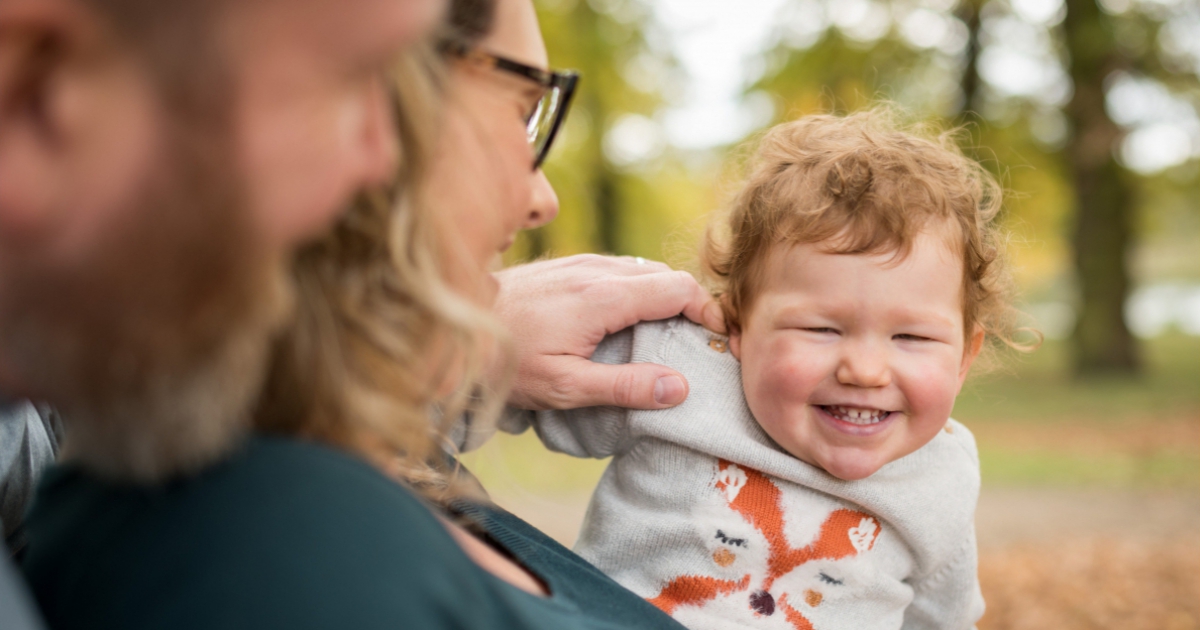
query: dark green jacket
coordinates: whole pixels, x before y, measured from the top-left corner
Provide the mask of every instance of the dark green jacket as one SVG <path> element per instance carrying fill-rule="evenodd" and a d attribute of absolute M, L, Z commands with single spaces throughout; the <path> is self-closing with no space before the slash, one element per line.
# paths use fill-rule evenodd
<path fill-rule="evenodd" d="M 258 437 L 230 459 L 196 477 L 154 489 L 105 483 L 69 466 L 51 470 L 44 479 L 27 522 L 29 543 L 22 567 L 51 629 L 315 629 L 320 628 L 521 629 L 681 629 L 670 618 L 607 578 L 589 564 L 517 518 L 493 508 L 462 506 L 461 511 L 549 586 L 551 598 L 534 597 L 490 575 L 469 560 L 422 501 L 360 460 L 322 446 L 287 439 Z"/>

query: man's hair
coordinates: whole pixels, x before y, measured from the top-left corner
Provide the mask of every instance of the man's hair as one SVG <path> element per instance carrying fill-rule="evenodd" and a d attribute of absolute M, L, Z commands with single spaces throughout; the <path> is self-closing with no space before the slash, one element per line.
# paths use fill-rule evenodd
<path fill-rule="evenodd" d="M 701 266 L 714 293 L 718 295 L 730 330 L 739 330 L 754 302 L 769 250 L 778 245 L 829 243 L 829 252 L 841 254 L 893 253 L 904 258 L 920 231 L 943 224 L 952 226 L 951 250 L 962 256 L 964 332 L 969 339 L 977 325 L 991 338 L 1014 346 L 1015 312 L 1010 303 L 1010 275 L 1004 261 L 1004 234 L 995 219 L 1002 206 L 1002 189 L 992 175 L 958 148 L 956 131 L 940 131 L 930 125 L 901 126 L 895 108 L 885 106 L 847 116 L 816 115 L 777 125 L 762 136 L 750 162 L 749 175 L 723 220 L 711 222 L 701 249 Z"/>

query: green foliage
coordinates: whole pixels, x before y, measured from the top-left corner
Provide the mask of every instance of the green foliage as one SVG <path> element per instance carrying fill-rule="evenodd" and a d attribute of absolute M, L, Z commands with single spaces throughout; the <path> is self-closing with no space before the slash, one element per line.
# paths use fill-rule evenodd
<path fill-rule="evenodd" d="M 537 7 L 552 66 L 579 70 L 583 77 L 564 131 L 544 168 L 559 195 L 562 213 L 554 223 L 520 238 L 509 255 L 509 262 L 532 258 L 547 252 L 557 256 L 594 251 L 657 256 L 658 248 L 648 248 L 642 235 L 651 231 L 661 233 L 671 213 L 665 210 L 651 184 L 638 175 L 618 169 L 605 158 L 604 137 L 610 127 L 625 113 L 653 116 L 664 100 L 659 91 L 675 65 L 670 53 L 650 44 L 649 36 L 654 27 L 645 4 L 632 0 L 541 0 Z M 641 72 L 640 83 L 629 77 Z"/>
<path fill-rule="evenodd" d="M 796 44 L 784 28 L 777 44 L 765 55 L 765 73 L 748 90 L 767 92 L 776 102 L 776 122 L 814 113 L 853 111 L 884 99 L 900 104 L 918 118 L 950 126 L 967 123 L 971 140 L 964 148 L 994 171 L 1010 193 L 1005 220 L 1015 235 L 1012 252 L 1022 286 L 1041 300 L 1069 285 L 1073 273 L 1067 237 L 1073 225 L 1075 196 L 1063 156 L 1068 138 L 1052 128 L 1063 124 L 1060 114 L 1034 99 L 1001 96 L 973 73 L 974 51 L 969 44 L 953 55 L 935 48 L 919 49 L 899 34 L 900 25 L 894 24 L 875 39 L 852 38 L 839 26 L 827 26 Z M 1172 264 L 1161 261 L 1164 247 L 1180 254 L 1200 241 L 1200 181 L 1195 161 L 1154 177 L 1132 177 L 1139 237 L 1147 246 L 1135 248 L 1133 260 L 1154 259 L 1151 263 L 1134 262 L 1137 282 L 1170 279 L 1200 280 L 1200 270 L 1174 255 Z M 1073 40 L 1093 53 L 1082 58 L 1085 63 L 1111 57 L 1115 45 L 1125 66 L 1108 68 L 1158 80 L 1176 94 L 1200 107 L 1200 84 L 1193 69 L 1160 52 L 1159 40 L 1173 17 L 1152 3 L 1133 3 L 1133 9 L 1083 24 Z M 979 22 L 970 20 L 974 11 L 993 16 L 1010 13 L 1008 2 L 961 0 L 956 9 L 958 16 L 977 29 Z M 887 0 L 875 6 L 898 21 L 916 5 L 905 0 Z M 1062 25 L 1047 30 L 1064 64 L 1070 67 L 1063 42 Z M 828 15 L 836 3 L 820 3 Z M 978 41 L 981 35 L 973 32 L 968 42 Z M 1111 147 L 1094 148 L 1102 153 Z"/>
<path fill-rule="evenodd" d="M 989 374 L 972 375 L 959 396 L 954 411 L 955 417 L 971 423 L 1036 424 L 1070 421 L 1116 424 L 1126 422 L 1189 417 L 1200 423 L 1200 338 L 1173 334 L 1146 342 L 1145 347 L 1147 371 L 1140 379 L 1130 379 L 1098 377 L 1084 380 L 1070 379 L 1068 348 L 1064 342 L 1049 341 L 1033 354 L 1011 358 L 1012 367 Z"/>

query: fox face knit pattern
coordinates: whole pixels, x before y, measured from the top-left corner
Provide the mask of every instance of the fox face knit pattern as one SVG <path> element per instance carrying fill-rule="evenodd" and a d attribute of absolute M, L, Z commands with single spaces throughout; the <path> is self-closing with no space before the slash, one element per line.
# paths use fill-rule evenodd
<path fill-rule="evenodd" d="M 509 411 L 500 427 L 517 433 L 532 426 L 548 448 L 580 457 L 613 457 L 592 498 L 576 551 L 616 580 L 694 630 L 738 627 L 789 630 L 969 628 L 983 615 L 983 603 L 976 576 L 977 557 L 973 523 L 979 485 L 978 456 L 970 431 L 952 419 L 931 443 L 860 481 L 842 481 L 785 453 L 757 426 L 743 398 L 738 361 L 728 353 L 726 341 L 683 319 L 641 324 L 606 338 L 592 359 L 605 363 L 656 362 L 678 369 L 690 382 L 688 401 L 673 409 L 650 411 L 597 407 L 561 412 Z"/>

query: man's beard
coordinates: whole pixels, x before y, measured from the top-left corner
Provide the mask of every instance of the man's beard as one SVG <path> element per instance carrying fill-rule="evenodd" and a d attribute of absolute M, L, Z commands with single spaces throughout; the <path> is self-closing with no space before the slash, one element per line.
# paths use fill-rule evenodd
<path fill-rule="evenodd" d="M 159 164 L 130 209 L 112 223 L 85 259 L 47 263 L 30 255 L 31 262 L 10 270 L 0 314 L 0 348 L 8 364 L 33 391 L 59 407 L 68 426 L 63 456 L 107 477 L 153 481 L 198 470 L 228 452 L 248 430 L 250 410 L 259 394 L 272 334 L 286 314 L 289 292 L 278 251 L 271 253 L 255 227 L 235 171 L 227 137 L 177 123 Z"/>

